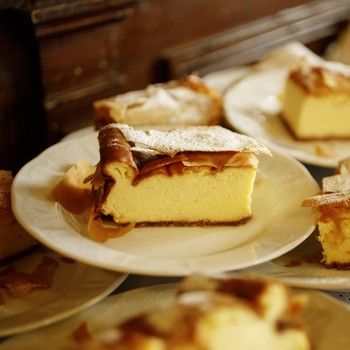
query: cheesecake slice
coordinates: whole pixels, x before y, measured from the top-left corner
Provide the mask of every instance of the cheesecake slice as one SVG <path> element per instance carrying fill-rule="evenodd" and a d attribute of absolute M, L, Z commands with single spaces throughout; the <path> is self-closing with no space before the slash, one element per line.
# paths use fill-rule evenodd
<path fill-rule="evenodd" d="M 100 334 L 98 338 L 91 335 L 82 345 L 81 349 L 102 349 L 129 350 L 250 350 L 256 349 L 265 350 L 307 350 L 311 348 L 308 337 L 301 323 L 300 313 L 306 302 L 299 296 L 291 296 L 288 289 L 281 282 L 260 279 L 232 278 L 222 279 L 188 278 L 183 283 L 175 299 L 162 307 L 130 319 L 118 326 L 109 330 L 109 339 L 114 335 L 114 340 L 106 339 Z"/>
<path fill-rule="evenodd" d="M 96 130 L 110 123 L 124 123 L 135 126 L 140 125 L 173 125 L 177 126 L 190 125 L 210 125 L 217 124 L 221 121 L 222 113 L 222 101 L 220 95 L 196 76 L 191 75 L 181 80 L 171 81 L 167 83 L 150 85 L 144 90 L 133 91 L 94 102 Z"/>
<path fill-rule="evenodd" d="M 282 112 L 281 117 L 295 137 L 302 140 L 315 139 L 327 139 L 350 138 L 350 67 L 339 63 L 327 62 L 313 54 L 304 57 L 295 68 L 291 70 L 286 81 L 285 87 L 282 100 Z"/>
<path fill-rule="evenodd" d="M 182 128 L 164 131 L 154 130 L 143 131 L 134 129 L 124 124 L 110 124 L 99 131 L 100 159 L 93 181 L 93 190 L 95 199 L 94 212 L 95 218 L 110 218 L 116 223 L 122 225 L 136 224 L 137 226 L 148 225 L 183 225 L 240 224 L 245 222 L 252 216 L 251 199 L 258 163 L 256 153 L 270 154 L 268 149 L 253 139 L 230 131 L 219 126 Z"/>
<path fill-rule="evenodd" d="M 316 208 L 319 213 L 318 225 L 319 231 L 319 240 L 322 246 L 323 252 L 323 261 L 326 265 L 341 268 L 350 268 L 350 158 L 340 163 L 338 170 L 338 174 L 323 179 L 322 188 L 322 194 L 309 198 L 304 201 L 303 205 Z"/>
<path fill-rule="evenodd" d="M 12 212 L 11 205 L 11 188 L 13 179 L 11 171 L 0 170 L 0 260 L 22 252 L 36 244 L 36 241 L 19 225 Z"/>

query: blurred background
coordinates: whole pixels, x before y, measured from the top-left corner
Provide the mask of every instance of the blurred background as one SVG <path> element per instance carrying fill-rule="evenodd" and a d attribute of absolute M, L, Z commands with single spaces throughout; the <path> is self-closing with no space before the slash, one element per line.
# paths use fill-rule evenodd
<path fill-rule="evenodd" d="M 336 39 L 346 26 L 350 15 L 350 0 L 321 0 L 317 1 L 297 0 L 247 0 L 241 1 L 221 0 L 19 0 L 0 0 L 0 168 L 16 170 L 46 147 L 73 131 L 92 124 L 93 116 L 92 101 L 131 90 L 143 88 L 149 83 L 162 82 L 193 72 L 202 75 L 237 65 L 253 63 L 265 53 L 275 47 L 292 40 L 299 40 L 319 54 L 323 54 L 328 45 Z"/>

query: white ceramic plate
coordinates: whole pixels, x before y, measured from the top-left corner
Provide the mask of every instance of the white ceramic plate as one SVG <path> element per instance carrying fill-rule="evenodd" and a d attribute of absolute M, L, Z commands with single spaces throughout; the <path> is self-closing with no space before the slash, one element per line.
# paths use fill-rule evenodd
<path fill-rule="evenodd" d="M 54 186 L 70 165 L 82 158 L 96 164 L 98 157 L 98 146 L 94 135 L 88 135 L 76 140 L 66 141 L 52 146 L 22 168 L 16 176 L 13 184 L 12 199 L 14 213 L 21 224 L 36 238 L 50 248 L 68 256 L 86 263 L 113 270 L 144 274 L 173 276 L 190 274 L 198 272 L 211 273 L 244 268 L 270 260 L 287 252 L 299 244 L 310 235 L 314 228 L 315 218 L 314 213 L 309 209 L 299 207 L 303 199 L 316 193 L 319 189 L 315 181 L 302 165 L 291 157 L 276 151 L 273 157 L 260 156 L 259 171 L 254 192 L 252 205 L 253 217 L 247 224 L 238 226 L 182 227 L 151 227 L 134 229 L 123 237 L 112 239 L 102 245 L 86 237 L 86 217 L 71 215 L 51 200 L 49 196 Z"/>
<path fill-rule="evenodd" d="M 16 260 L 11 264 L 22 272 L 31 272 L 41 261 L 44 256 L 48 256 L 56 260 L 59 264 L 54 274 L 53 281 L 51 288 L 41 290 L 37 289 L 33 290 L 25 296 L 21 297 L 13 297 L 3 289 L 0 291 L 5 301 L 5 305 L 0 305 L 0 336 L 6 336 L 48 325 L 73 315 L 86 308 L 98 302 L 109 294 L 125 280 L 126 276 L 119 273 L 114 273 L 79 263 L 80 262 L 70 263 L 64 262 L 61 256 L 55 253 L 41 249 L 37 249 Z"/>
<path fill-rule="evenodd" d="M 47 344 L 50 344 L 50 350 L 61 349 L 74 349 L 78 347 L 72 338 L 72 333 L 83 322 L 87 322 L 89 331 L 95 338 L 104 339 L 112 333 L 106 331 L 111 326 L 137 314 L 146 312 L 152 309 L 166 305 L 173 297 L 176 286 L 167 284 L 138 289 L 107 298 L 96 306 L 66 321 L 42 330 L 15 337 L 1 344 L 1 350 L 8 350 L 12 349 L 21 350 L 47 350 Z M 309 304 L 304 316 L 308 331 L 315 350 L 348 350 L 350 346 L 350 338 L 348 334 L 348 330 L 350 319 L 350 311 L 345 305 L 322 293 L 313 291 L 304 292 L 309 296 Z"/>
<path fill-rule="evenodd" d="M 306 163 L 326 167 L 337 167 L 338 161 L 350 155 L 350 141 L 299 141 L 293 138 L 278 116 L 281 110 L 279 98 L 282 91 L 287 72 L 287 68 L 271 69 L 273 68 L 256 72 L 247 76 L 229 89 L 224 97 L 224 106 L 226 118 L 229 124 L 237 130 L 245 134 L 252 136 L 268 145 L 272 144 L 285 151 L 294 157 Z"/>
<path fill-rule="evenodd" d="M 315 233 L 293 250 L 278 258 L 266 263 L 246 269 L 242 272 L 251 272 L 259 274 L 278 278 L 293 286 L 307 288 L 342 291 L 350 290 L 350 270 L 345 270 L 331 269 L 320 263 L 321 247 L 318 241 Z"/>
<path fill-rule="evenodd" d="M 206 83 L 220 93 L 220 94 L 224 94 L 227 89 L 232 85 L 236 83 L 246 75 L 250 72 L 250 67 L 246 66 L 238 66 L 227 69 L 211 73 L 204 76 L 203 79 Z"/>

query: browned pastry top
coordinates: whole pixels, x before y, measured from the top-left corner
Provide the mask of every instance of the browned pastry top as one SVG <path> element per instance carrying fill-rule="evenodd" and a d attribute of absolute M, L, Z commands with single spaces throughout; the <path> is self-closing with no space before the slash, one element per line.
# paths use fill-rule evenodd
<path fill-rule="evenodd" d="M 331 92 L 350 94 L 350 73 L 345 69 L 332 69 L 334 65 L 328 64 L 311 64 L 306 61 L 302 61 L 296 68 L 291 71 L 289 77 L 305 91 L 306 93 L 317 96 L 325 95 Z"/>

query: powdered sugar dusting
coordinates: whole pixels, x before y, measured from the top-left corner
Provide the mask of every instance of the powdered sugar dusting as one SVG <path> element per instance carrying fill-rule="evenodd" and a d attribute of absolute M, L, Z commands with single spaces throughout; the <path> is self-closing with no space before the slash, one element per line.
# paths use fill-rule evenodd
<path fill-rule="evenodd" d="M 322 194 L 308 198 L 303 202 L 303 206 L 308 207 L 313 207 L 315 208 L 325 206 L 339 205 L 342 204 L 350 203 L 350 191 L 342 193 L 336 192 L 338 193 L 330 193 Z"/>
<path fill-rule="evenodd" d="M 350 191 L 350 175 L 347 175 L 349 176 L 338 174 L 340 175 L 329 176 L 331 177 L 325 177 L 322 182 L 323 193 L 324 192 L 345 192 Z"/>
<path fill-rule="evenodd" d="M 271 155 L 269 149 L 252 138 L 231 131 L 219 126 L 204 126 L 181 128 L 166 130 L 138 130 L 124 124 L 110 124 L 104 128 L 117 128 L 121 131 L 128 142 L 133 144 L 132 150 L 146 153 L 167 154 L 171 155 L 180 152 L 189 151 L 216 152 L 235 151 L 245 153 L 263 153 Z"/>
<path fill-rule="evenodd" d="M 303 206 L 314 207 L 318 207 L 336 205 L 350 205 L 350 157 L 340 162 L 337 171 L 339 174 L 323 178 L 322 183 L 322 194 L 308 198 L 303 202 Z"/>

